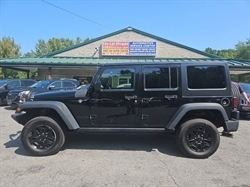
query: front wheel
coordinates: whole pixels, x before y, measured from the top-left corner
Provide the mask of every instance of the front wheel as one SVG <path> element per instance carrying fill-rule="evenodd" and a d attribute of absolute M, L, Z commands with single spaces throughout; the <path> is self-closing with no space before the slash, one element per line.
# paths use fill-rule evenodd
<path fill-rule="evenodd" d="M 34 118 L 27 122 L 23 128 L 21 134 L 21 140 L 22 144 L 25 149 L 26 150 L 33 155 L 40 156 L 46 156 L 54 154 L 56 154 L 60 149 L 63 145 L 65 141 L 65 136 L 63 131 L 56 121 L 49 117 L 41 116 Z"/>
<path fill-rule="evenodd" d="M 177 132 L 176 141 L 177 139 L 177 144 L 180 149 L 183 153 L 189 157 L 194 158 L 207 158 L 213 154 L 215 153 L 218 148 L 220 141 L 220 136 L 218 131 L 214 124 L 207 120 L 203 119 L 193 119 L 185 122 L 178 127 Z"/>

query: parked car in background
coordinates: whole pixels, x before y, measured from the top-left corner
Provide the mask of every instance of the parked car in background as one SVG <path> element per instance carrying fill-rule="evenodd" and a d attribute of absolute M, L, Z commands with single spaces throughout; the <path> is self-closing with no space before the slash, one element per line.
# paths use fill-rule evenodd
<path fill-rule="evenodd" d="M 48 80 L 44 80 L 37 82 L 34 84 L 25 89 L 16 89 L 9 92 L 6 98 L 8 105 L 12 107 L 13 108 L 17 107 L 19 104 L 27 100 L 32 93 L 33 96 L 33 94 L 51 91 L 67 90 L 76 89 L 80 84 L 80 82 L 78 80 L 74 79 L 52 79 Z"/>
<path fill-rule="evenodd" d="M 250 105 L 247 105 L 246 101 L 245 100 L 241 94 L 240 97 L 240 109 L 239 107 L 240 115 L 243 116 L 250 116 Z M 248 83 L 239 83 L 242 87 L 243 89 L 246 93 L 249 99 L 250 97 L 250 84 Z"/>
<path fill-rule="evenodd" d="M 35 83 L 36 83 L 36 81 L 31 79 L 1 79 L 0 82 L 0 105 L 3 105 L 7 104 L 6 99 L 6 97 L 9 91 L 16 89 L 27 89 L 27 87 Z"/>

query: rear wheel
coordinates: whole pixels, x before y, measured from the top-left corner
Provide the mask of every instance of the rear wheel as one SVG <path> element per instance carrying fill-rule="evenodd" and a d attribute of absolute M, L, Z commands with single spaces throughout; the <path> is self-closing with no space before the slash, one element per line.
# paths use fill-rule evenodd
<path fill-rule="evenodd" d="M 49 117 L 41 116 L 34 118 L 27 122 L 23 128 L 21 134 L 21 140 L 22 144 L 25 149 L 26 150 L 33 155 L 40 156 L 45 156 L 55 154 L 58 152 L 63 145 L 65 141 L 65 136 L 63 131 L 59 125 L 56 121 Z"/>
<path fill-rule="evenodd" d="M 177 144 L 181 151 L 187 156 L 193 158 L 207 158 L 213 154 L 215 153 L 218 148 L 220 141 L 220 136 L 218 131 L 214 124 L 207 120 L 203 119 L 194 119 L 184 122 L 177 130 L 177 134 L 176 136 Z"/>

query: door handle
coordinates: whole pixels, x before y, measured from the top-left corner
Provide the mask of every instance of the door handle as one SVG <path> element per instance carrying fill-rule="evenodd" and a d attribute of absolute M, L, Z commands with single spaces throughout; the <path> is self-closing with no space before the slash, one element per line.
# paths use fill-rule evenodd
<path fill-rule="evenodd" d="M 133 99 L 137 99 L 137 96 L 135 95 L 131 96 L 125 96 L 125 99 L 129 99 L 127 100 Z"/>
<path fill-rule="evenodd" d="M 165 98 L 168 99 L 177 99 L 179 97 L 176 95 L 165 95 Z"/>

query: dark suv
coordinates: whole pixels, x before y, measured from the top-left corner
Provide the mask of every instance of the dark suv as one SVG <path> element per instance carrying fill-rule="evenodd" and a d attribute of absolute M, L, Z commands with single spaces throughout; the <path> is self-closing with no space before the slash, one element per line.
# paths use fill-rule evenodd
<path fill-rule="evenodd" d="M 108 64 L 101 66 L 90 84 L 82 87 L 76 90 L 72 90 L 61 92 L 54 92 L 32 95 L 29 101 L 22 104 L 16 109 L 16 113 L 12 114 L 12 118 L 24 126 L 21 135 L 21 141 L 24 148 L 33 155 L 39 155 L 41 156 L 55 154 L 61 149 L 65 141 L 65 135 L 70 132 L 110 132 L 114 133 L 121 132 L 170 132 L 175 134 L 177 145 L 186 156 L 196 158 L 206 158 L 214 154 L 219 146 L 220 140 L 220 134 L 217 128 L 221 127 L 227 132 L 237 131 L 239 124 L 239 112 L 237 109 L 238 100 L 233 94 L 229 70 L 226 62 L 213 60 L 214 61 L 207 60 L 183 61 L 179 60 L 153 63 L 130 63 Z"/>
<path fill-rule="evenodd" d="M 250 117 L 250 105 L 247 105 L 247 104 L 245 100 L 241 94 L 240 97 L 240 107 L 239 112 L 240 110 L 240 115 L 248 117 L 249 115 Z M 242 87 L 243 89 L 246 93 L 249 99 L 250 97 L 250 84 L 248 83 L 239 83 Z"/>
<path fill-rule="evenodd" d="M 78 80 L 74 79 L 68 79 L 62 78 L 64 79 L 52 79 L 39 81 L 32 85 L 27 88 L 11 90 L 8 94 L 6 98 L 7 102 L 8 105 L 14 108 L 15 107 L 16 107 L 22 102 L 27 100 L 29 96 L 33 94 L 45 92 L 52 91 L 75 89 L 80 85 L 80 82 Z"/>
<path fill-rule="evenodd" d="M 31 79 L 1 79 L 0 82 L 0 105 L 8 104 L 6 102 L 6 97 L 9 91 L 13 90 L 14 89 L 27 89 L 27 87 L 35 83 L 36 83 L 36 81 Z"/>

